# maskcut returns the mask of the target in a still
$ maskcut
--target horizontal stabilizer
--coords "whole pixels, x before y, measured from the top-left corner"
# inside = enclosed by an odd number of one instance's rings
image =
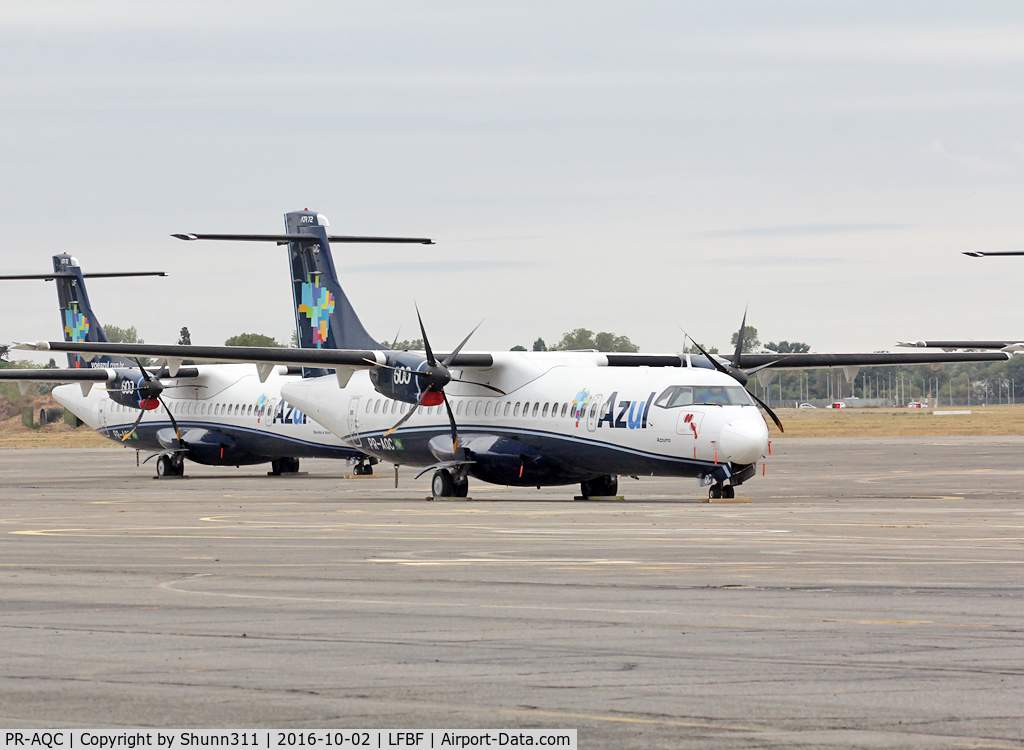
[[[52,273],[39,274],[0,275],[0,280],[53,280],[59,278],[77,278],[79,275],[69,272],[50,272]],[[109,278],[122,277],[167,276],[167,272],[117,272],[95,273],[84,273],[80,275],[85,278]]]
[[[297,233],[279,234],[213,234],[179,233],[170,236],[186,241],[205,240],[220,240],[266,242],[275,242],[279,244],[285,244],[291,242],[319,242],[320,238],[312,234]],[[357,236],[328,236],[328,241],[340,243],[390,243],[435,244],[433,240],[425,238],[389,237]]]
[[[1003,256],[1019,256],[1024,255],[1024,251],[993,251],[989,252],[975,251],[969,251],[962,253],[972,257]]]

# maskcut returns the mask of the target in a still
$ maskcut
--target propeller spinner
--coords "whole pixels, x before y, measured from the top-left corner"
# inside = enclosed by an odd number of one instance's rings
[[[458,437],[458,429],[453,411],[443,389],[451,382],[466,383],[491,390],[501,395],[505,395],[504,391],[490,385],[453,377],[449,368],[459,353],[478,328],[480,323],[467,335],[457,347],[440,362],[435,358],[417,304],[416,309],[427,361],[416,370],[403,370],[417,379],[422,393],[417,403],[391,428],[384,435],[390,435],[412,417],[419,406],[433,406],[444,403],[450,424],[453,446],[453,453],[457,451]],[[383,369],[400,370],[405,369],[386,365],[380,365]]]

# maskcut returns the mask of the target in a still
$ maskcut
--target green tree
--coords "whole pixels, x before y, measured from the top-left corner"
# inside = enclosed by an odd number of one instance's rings
[[[595,335],[590,329],[578,328],[572,331],[564,333],[561,341],[549,349],[553,351],[558,350],[562,351],[571,350],[596,350],[604,352],[639,352],[639,347],[631,342],[627,336],[618,336],[610,332],[600,332]]]
[[[748,324],[745,329],[742,353],[750,353],[755,351],[760,347],[761,343],[758,336],[758,329]],[[730,342],[730,351],[734,351],[739,337],[739,331],[733,333]]]
[[[0,345],[0,360],[5,360],[8,358],[10,350],[10,345]]]
[[[180,335],[177,344],[180,345],[191,345],[191,339],[189,329],[186,327],[182,327],[180,331]]]
[[[143,339],[139,338],[135,325],[124,329],[114,325],[104,325],[103,329],[106,336],[110,342],[119,343],[145,343]]]
[[[273,338],[262,334],[252,333],[243,333],[230,338],[225,341],[225,346],[271,347],[281,347],[282,345]]]
[[[778,353],[806,353],[810,351],[810,345],[802,342],[789,342],[784,340],[777,343],[771,342],[764,345],[766,349]]]
[[[689,346],[684,346],[683,353],[693,354],[700,355],[701,353],[695,345],[687,345]],[[708,347],[702,345],[705,350],[710,354],[718,354],[720,350],[716,347]]]
[[[526,347],[521,345],[516,345],[511,348],[510,351],[527,351]]]
[[[547,346],[543,339],[539,337],[533,344],[533,351],[547,351]]]
[[[416,339],[395,341],[391,348],[397,351],[409,350],[410,351],[424,351],[423,339],[417,338]]]

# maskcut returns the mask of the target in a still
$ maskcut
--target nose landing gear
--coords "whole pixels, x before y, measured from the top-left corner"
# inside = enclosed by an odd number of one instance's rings
[[[710,486],[708,495],[709,499],[731,499],[735,498],[735,488],[731,484],[727,485],[721,482],[719,482]]]

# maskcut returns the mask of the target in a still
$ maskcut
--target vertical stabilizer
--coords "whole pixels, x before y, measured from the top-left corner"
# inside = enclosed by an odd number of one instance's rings
[[[104,342],[108,341],[101,325],[92,309],[88,296],[83,275],[77,259],[67,254],[53,255],[54,271],[59,275],[55,278],[57,289],[61,320],[65,341],[88,342]],[[78,355],[68,353],[68,366],[73,368],[104,367],[136,367],[135,363],[123,357],[102,355],[95,357],[88,361]]]
[[[309,234],[311,241],[289,242],[289,258],[299,346],[303,348],[346,349],[382,349],[386,348],[371,337],[361,322],[340,285],[329,246],[327,231],[328,222],[322,215],[307,210],[285,213],[286,232],[290,234]],[[307,368],[303,373],[307,376],[326,373]]]

